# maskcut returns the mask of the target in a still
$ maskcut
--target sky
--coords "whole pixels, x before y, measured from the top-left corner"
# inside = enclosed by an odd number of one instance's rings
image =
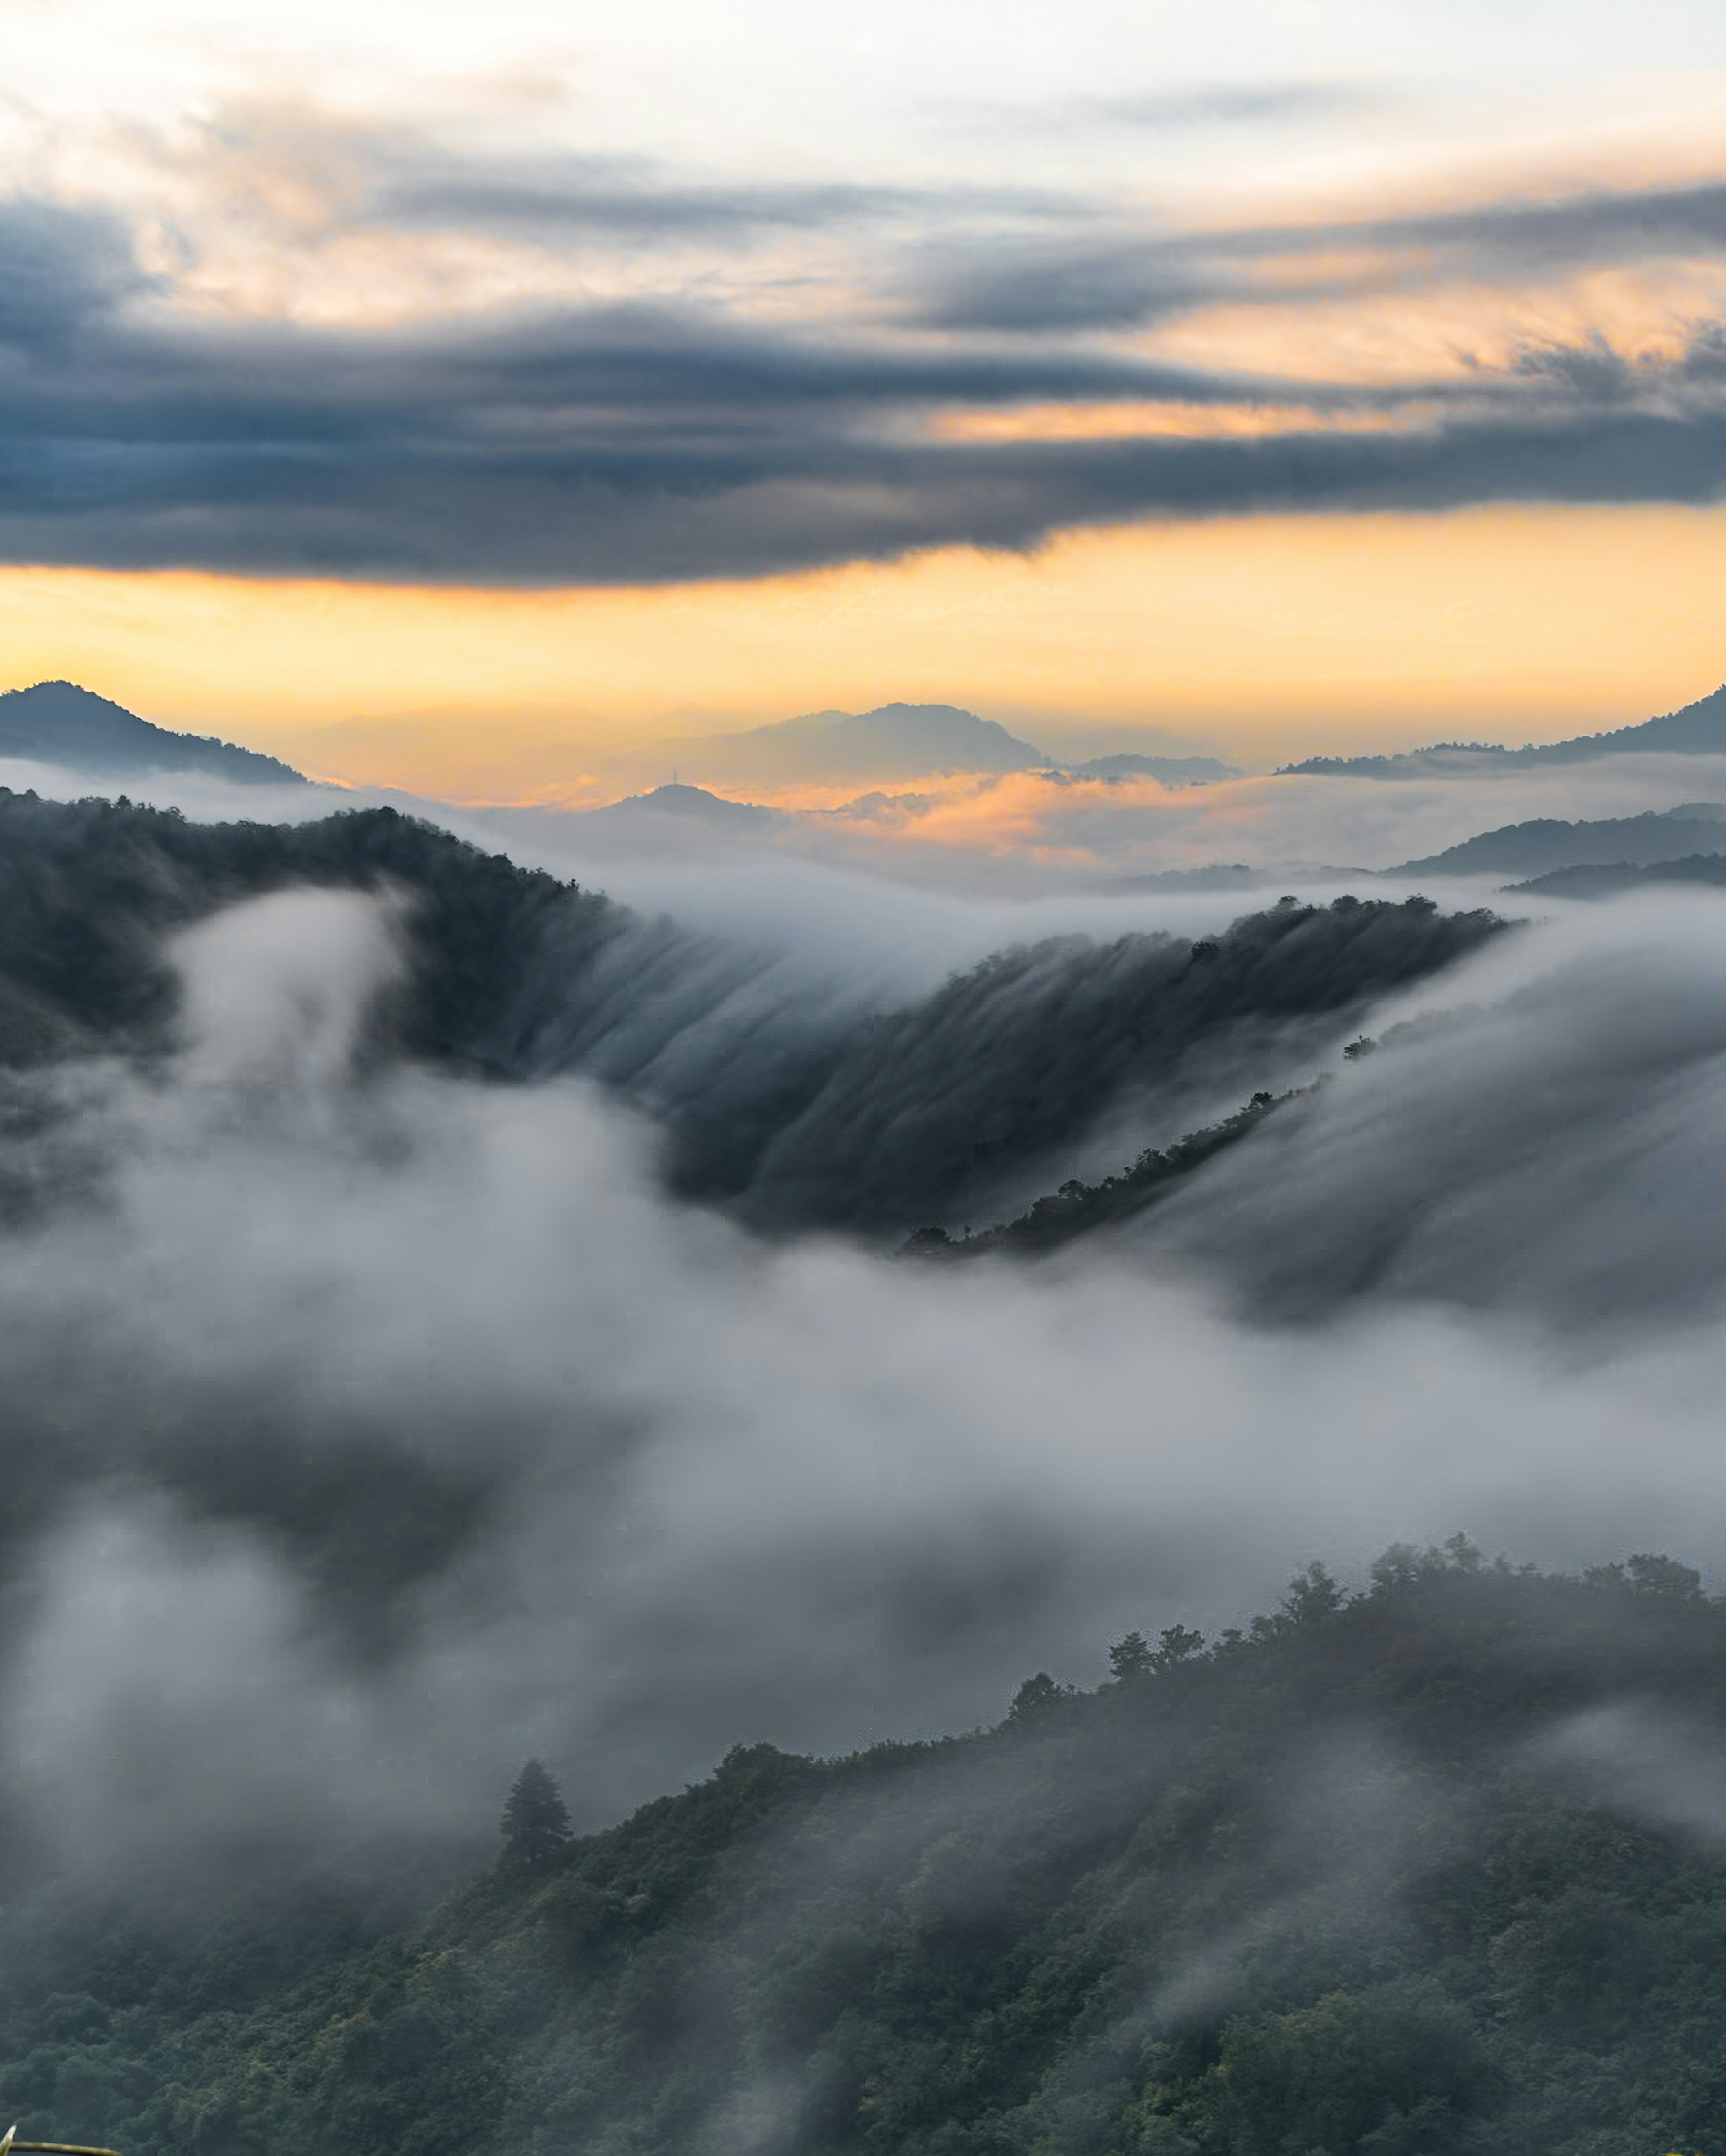
[[[1061,753],[1144,744],[1224,752],[1243,762],[1449,735],[1549,739],[1672,709],[1726,678],[1719,577],[1726,472],[1726,18],[1698,0],[1577,7],[1235,0],[1201,11],[1113,4],[750,4],[295,6],[0,0],[0,682],[76,678],[166,723],[225,733],[333,773],[521,796],[629,741],[901,699],[963,703]]]

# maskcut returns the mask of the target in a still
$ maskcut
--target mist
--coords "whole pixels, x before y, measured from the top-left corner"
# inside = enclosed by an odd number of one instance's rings
[[[248,901],[180,936],[181,1038],[160,1058],[85,1058],[8,1078],[3,1169],[13,1225],[0,1244],[0,1353],[5,1356],[5,1784],[44,1861],[98,1869],[260,1828],[308,1849],[382,1833],[483,1834],[502,1772],[530,1752],[555,1761],[581,1820],[597,1824],[755,1739],[819,1752],[996,1720],[1029,1669],[1094,1681],[1107,1642],[1133,1625],[1235,1623],[1314,1554],[1354,1574],[1384,1544],[1468,1531],[1488,1547],[1573,1566],[1642,1546],[1708,1555],[1726,1523],[1726,1490],[1713,1471],[1723,1352],[1712,1273],[1675,1317],[1646,1307],[1621,1338],[1599,1333],[1580,1237],[1607,1264],[1667,1175],[1626,1114],[1669,1115],[1665,1039],[1711,1070],[1713,911],[1616,909],[1525,933],[1426,992],[1429,1008],[1499,998],[1493,1101],[1516,1095],[1533,1058],[1595,1075],[1549,1108],[1553,1148],[1609,1121],[1629,1134],[1580,1224],[1560,1178],[1520,1194],[1522,1273],[1493,1308],[1425,1276],[1384,1295],[1322,1296],[1319,1320],[1292,1331],[1220,1265],[1100,1250],[1070,1268],[933,1270],[829,1239],[772,1245],[663,1192],[654,1128],[578,1079],[503,1086],[436,1075],[380,1046],[403,961],[400,907],[364,893],[312,891]],[[1279,1250],[1351,1188],[1350,1130],[1374,1137],[1357,1174],[1417,1217],[1420,1108],[1457,1051],[1442,1031],[1437,1050],[1389,1049],[1324,1091],[1322,1147],[1307,1136],[1252,1144]],[[1609,1048],[1662,1026],[1651,1067]]]

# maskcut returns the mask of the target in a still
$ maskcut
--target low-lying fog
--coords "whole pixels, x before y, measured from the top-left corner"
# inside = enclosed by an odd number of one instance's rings
[[[495,1087],[352,1057],[367,1010],[398,961],[388,901],[324,890],[281,893],[229,910],[182,937],[186,1038],[165,1067],[91,1060],[9,1080],[2,1146],[16,1219],[0,1242],[0,1348],[7,1369],[5,1778],[46,1845],[86,1863],[270,1825],[289,1838],[487,1826],[501,1776],[530,1751],[552,1759],[584,1822],[678,1784],[739,1740],[822,1750],[995,1719],[1030,1670],[1095,1682],[1108,1642],[1130,1627],[1240,1622],[1313,1555],[1354,1576],[1384,1544],[1468,1532],[1489,1548],[1569,1566],[1662,1547],[1706,1566],[1726,1525],[1718,1409],[1726,1377],[1720,1161],[1726,1158],[1726,900],[1704,892],[1564,910],[1370,1017],[1388,1044],[1194,1181],[1163,1217],[1049,1268],[932,1267],[823,1240],[765,1245],[658,1191],[650,1132],[580,1083]],[[999,941],[1061,926],[1220,925],[1243,897],[933,899],[797,862],[682,886],[711,922],[797,938],[811,962],[927,978]],[[1424,846],[1528,808],[1522,800],[1410,836]]]

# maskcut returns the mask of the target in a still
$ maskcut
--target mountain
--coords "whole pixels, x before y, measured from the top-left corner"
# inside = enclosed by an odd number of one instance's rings
[[[1726,886],[1726,853],[1717,852],[1640,865],[1582,865],[1555,870],[1524,882],[1506,887],[1509,893],[1573,898],[1596,898],[1656,885],[1690,885]]]
[[[1062,1171],[1064,1152],[1117,1105],[1181,1088],[1190,1069],[1262,1056],[1333,1047],[1370,1000],[1477,949],[1503,926],[1484,911],[1442,915],[1426,900],[1281,906],[1244,917],[1212,939],[1129,933],[1102,944],[1076,935],[1011,948],[894,1009],[762,947],[691,932],[480,850],[390,808],[348,812],[295,825],[193,824],[170,810],[41,800],[0,790],[0,1060],[23,1065],[87,1046],[159,1050],[174,1015],[175,978],[160,948],[163,937],[234,901],[295,883],[392,888],[414,901],[405,918],[415,981],[396,1046],[411,1056],[506,1080],[580,1074],[641,1108],[660,1125],[665,1175],[672,1188],[769,1229],[829,1228],[897,1238],[932,1219],[961,1219],[1002,1182]]]
[[[678,742],[675,752],[679,766],[708,781],[763,785],[835,784],[907,779],[971,772],[999,773],[1045,766],[1050,760],[997,723],[953,706],[891,703],[859,715],[826,710],[741,733]]]
[[[118,2146],[134,2156],[340,2149],[347,2156],[1488,2156],[1488,2151],[1618,2156],[1726,2146],[1726,1869],[1718,1862],[1718,1732],[1726,1712],[1726,1610],[1684,1563],[1646,1553],[1571,1578],[1488,1560],[1459,1534],[1441,1548],[1387,1550],[1358,1595],[1308,1566],[1276,1609],[1211,1642],[1161,1610],[1108,1650],[1109,1677],[1092,1691],[1030,1676],[995,1727],[823,1760],[738,1743],[709,1778],[591,1835],[525,1838],[417,1926],[300,1910],[283,1894],[150,1917],[95,1901],[9,1925],[0,1975],[0,2102],[27,2135]]]
[[[1610,732],[1511,750],[1500,745],[1475,742],[1439,743],[1403,754],[1338,758],[1320,756],[1283,767],[1279,774],[1396,778],[1489,775],[1497,771],[1574,763],[1626,753],[1726,754],[1726,685],[1679,711]]]
[[[215,739],[178,733],[157,726],[116,703],[67,681],[48,681],[0,694],[0,755],[45,762],[66,769],[118,778],[149,773],[198,772],[246,784],[306,784],[302,774],[273,757]]]
[[[1225,891],[1249,889],[1266,883],[1267,872],[1243,863],[1213,863],[1189,869],[1171,870],[1107,879],[1097,887],[1119,893],[1164,891]]]
[[[1585,865],[1650,864],[1726,848],[1726,807],[1703,802],[1626,818],[1570,822],[1548,819],[1534,819],[1486,832],[1434,855],[1410,860],[1381,873],[1390,875],[1529,874]]]
[[[783,825],[787,819],[781,812],[758,805],[731,800],[700,788],[673,781],[642,795],[631,796],[601,808],[581,811],[583,829],[612,828],[628,829],[670,818],[726,832],[763,832]]]

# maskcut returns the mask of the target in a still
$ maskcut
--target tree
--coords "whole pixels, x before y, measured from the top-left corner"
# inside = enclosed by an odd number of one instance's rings
[[[1160,1673],[1189,1661],[1203,1651],[1205,1643],[1202,1633],[1178,1624],[1159,1633],[1157,1649],[1149,1660],[1152,1670]]]
[[[1335,1580],[1322,1561],[1311,1562],[1292,1578],[1281,1609],[1291,1625],[1320,1623],[1347,1605],[1348,1592]]]
[[[511,1789],[505,1805],[500,1830],[505,1844],[501,1863],[511,1870],[541,1870],[566,1845],[571,1836],[569,1815],[555,1779],[541,1762],[532,1758],[525,1763]]]
[[[1641,1595],[1652,1595],[1687,1603],[1705,1602],[1701,1574],[1696,1569],[1665,1555],[1645,1553],[1631,1555],[1626,1561],[1588,1568],[1583,1576],[1590,1585],[1617,1587]]]
[[[1153,1651],[1141,1633],[1134,1630],[1108,1649],[1108,1660],[1112,1681],[1117,1683],[1126,1682],[1148,1674],[1152,1666]]]
[[[1009,1721],[1020,1725],[1034,1720],[1071,1696],[1070,1688],[1061,1686],[1045,1672],[1040,1672],[1025,1680],[1016,1692],[1009,1709]]]

